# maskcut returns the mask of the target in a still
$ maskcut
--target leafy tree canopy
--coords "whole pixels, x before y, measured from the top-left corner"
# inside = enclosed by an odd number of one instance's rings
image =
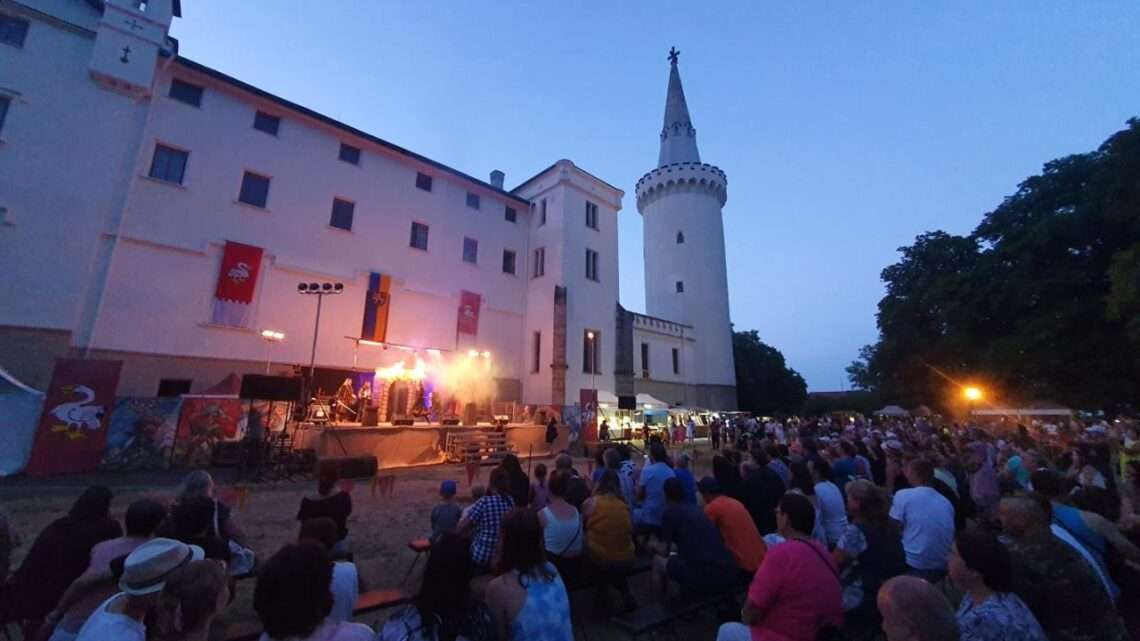
[[[756,330],[733,333],[733,341],[739,409],[762,415],[775,415],[796,413],[803,407],[807,394],[806,383],[800,374],[787,366],[785,359],[780,351],[762,342]]]

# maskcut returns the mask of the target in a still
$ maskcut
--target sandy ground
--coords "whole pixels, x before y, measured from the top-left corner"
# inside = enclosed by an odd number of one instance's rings
[[[371,480],[355,480],[352,492],[354,511],[349,523],[349,544],[368,588],[398,587],[414,558],[406,543],[429,532],[429,512],[438,502],[438,487],[444,479],[456,480],[460,488],[459,498],[463,506],[470,502],[470,492],[464,467],[447,464],[382,472],[396,476],[390,496],[372,492]],[[121,476],[105,475],[33,481],[22,479],[0,481],[0,502],[24,544],[14,552],[13,567],[17,566],[36,534],[66,510],[85,485],[96,482],[111,487],[115,493],[112,513],[119,519],[130,502],[145,495],[170,500],[183,473],[169,473]],[[233,505],[233,516],[246,533],[251,548],[263,559],[297,536],[298,526],[294,518],[302,497],[315,492],[315,481],[304,481],[233,485],[226,470],[215,471],[218,486],[226,488],[239,486],[249,488],[245,505]],[[594,619],[590,611],[593,595],[588,591],[579,591],[572,595],[577,638],[599,639],[624,638],[604,621]],[[227,621],[255,618],[251,605],[254,580],[240,581],[236,599],[223,616]],[[678,631],[680,639],[715,639],[716,622],[712,613],[684,623]],[[642,602],[648,601],[648,574],[634,578],[632,586]],[[699,453],[695,471],[696,476],[708,473],[710,456],[706,450]],[[372,626],[383,621],[389,612],[369,616],[362,621]],[[589,467],[587,459],[577,459],[576,468],[585,475]],[[475,483],[485,483],[491,468],[483,467]],[[415,574],[408,582],[412,587],[419,583]]]

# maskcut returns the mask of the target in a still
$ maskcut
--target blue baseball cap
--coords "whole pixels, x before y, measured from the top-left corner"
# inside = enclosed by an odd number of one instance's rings
[[[440,494],[443,496],[454,496],[457,492],[457,483],[453,480],[446,480],[441,483],[440,490]]]

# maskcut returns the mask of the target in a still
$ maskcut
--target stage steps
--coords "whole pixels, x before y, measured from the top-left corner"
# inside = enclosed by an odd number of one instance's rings
[[[445,444],[445,450],[448,461],[456,463],[472,463],[476,462],[485,465],[497,465],[507,454],[514,453],[514,446],[507,442],[507,438],[505,433],[494,431],[473,430],[469,431],[451,431],[447,433]]]

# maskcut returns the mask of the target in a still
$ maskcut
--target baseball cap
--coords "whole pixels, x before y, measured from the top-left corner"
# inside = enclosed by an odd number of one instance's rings
[[[454,496],[457,492],[457,483],[453,480],[446,480],[441,483],[440,490],[440,494],[443,496]]]

